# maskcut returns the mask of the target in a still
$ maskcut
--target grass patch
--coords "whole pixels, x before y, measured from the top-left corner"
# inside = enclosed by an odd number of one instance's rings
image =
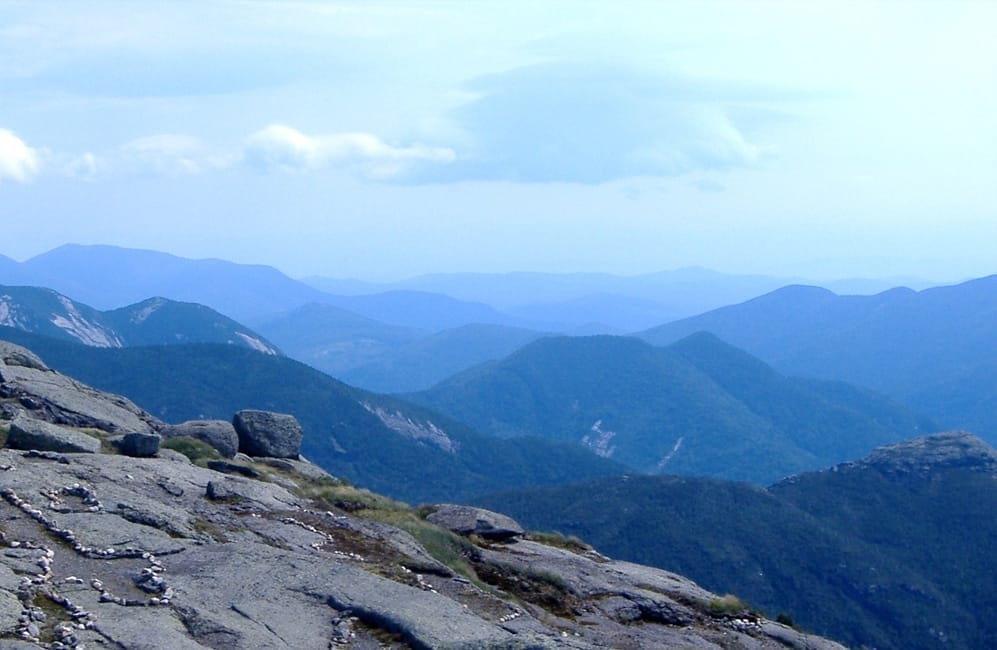
[[[740,599],[732,594],[727,594],[713,599],[708,604],[708,608],[711,613],[719,615],[729,616],[745,614],[750,612],[750,607]]]
[[[204,467],[209,460],[217,460],[222,458],[221,454],[213,447],[206,443],[198,439],[188,436],[178,436],[161,441],[161,448],[169,449],[181,453],[194,463]]]
[[[470,541],[447,530],[421,519],[411,510],[399,511],[357,511],[357,516],[371,519],[394,526],[412,535],[423,547],[429,555],[456,573],[482,586],[480,579],[467,559],[477,553],[476,549]]]
[[[413,509],[406,504],[335,479],[319,479],[306,482],[300,486],[298,491],[301,496],[349,513],[357,517],[376,521],[394,526],[412,535],[423,547],[429,555],[454,572],[471,580],[480,586],[484,587],[467,558],[476,552],[474,545],[464,538],[424,520],[433,509],[427,508]]]
[[[299,496],[305,498],[312,499],[347,512],[372,511],[389,511],[400,510],[411,511],[407,505],[364,489],[354,487],[336,479],[321,479],[303,482],[299,486]]]
[[[227,536],[215,523],[202,519],[198,519],[192,522],[191,527],[196,534],[208,537],[219,543],[225,543],[229,541]]]
[[[522,601],[531,603],[559,616],[575,618],[574,606],[576,598],[563,577],[553,572],[520,567],[504,562],[479,562],[474,565],[477,574],[486,582],[512,595]]]
[[[540,543],[549,546],[559,548],[570,551],[577,554],[584,554],[594,551],[594,548],[576,536],[567,536],[557,532],[541,532],[531,531],[526,534],[526,539]]]

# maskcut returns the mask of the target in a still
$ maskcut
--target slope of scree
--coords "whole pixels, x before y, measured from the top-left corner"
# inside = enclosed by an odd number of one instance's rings
[[[163,447],[143,458],[115,454],[0,449],[0,645],[6,648],[161,647],[184,649],[378,647],[441,648],[842,648],[834,643],[764,619],[731,596],[717,596],[676,574],[606,558],[575,540],[524,533],[514,522],[493,513],[447,505],[411,508],[341,482],[311,464],[292,458],[253,458],[240,454],[231,460],[210,460],[202,445],[181,447],[200,461]],[[5,444],[17,424],[9,418],[58,420],[63,404],[48,406],[48,396],[29,394],[28,372],[56,374],[23,347],[0,345],[0,374],[5,418],[0,423]],[[81,391],[79,399],[117,404],[154,428],[158,422],[120,398],[68,383]],[[119,431],[92,419],[82,432],[105,440]]]

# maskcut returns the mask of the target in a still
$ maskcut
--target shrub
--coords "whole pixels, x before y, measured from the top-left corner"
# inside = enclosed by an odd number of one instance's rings
[[[710,601],[708,605],[710,611],[715,614],[728,615],[732,615],[745,613],[749,611],[749,607],[737,597],[732,594],[726,594]]]
[[[532,531],[527,533],[526,539],[550,546],[570,551],[579,554],[584,554],[594,550],[592,546],[575,536],[567,536],[558,532],[538,532]]]
[[[221,459],[221,454],[214,448],[201,440],[188,436],[178,436],[162,441],[161,447],[178,452],[186,456],[193,462],[199,464],[204,464],[209,460]]]

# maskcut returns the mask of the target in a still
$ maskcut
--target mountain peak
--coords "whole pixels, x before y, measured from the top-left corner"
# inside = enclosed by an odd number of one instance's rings
[[[997,474],[997,452],[984,441],[966,431],[949,431],[921,437],[876,449],[861,464],[876,467],[892,473],[926,473],[942,467],[956,467]]]

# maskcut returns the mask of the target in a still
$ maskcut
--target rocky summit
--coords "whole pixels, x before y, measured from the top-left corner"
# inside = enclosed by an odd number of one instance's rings
[[[465,536],[426,520],[436,512],[453,514],[454,506],[412,508],[348,485],[298,458],[204,455],[204,440],[181,436],[170,439],[152,455],[129,456],[107,440],[126,432],[105,418],[87,418],[84,427],[18,378],[32,357],[8,347],[3,350],[0,436],[6,444],[13,418],[42,420],[99,439],[97,453],[0,448],[0,648],[73,648],[386,648],[842,648],[837,644],[767,620],[731,596],[718,596],[673,573],[606,558],[575,539],[526,533],[515,522],[484,510],[471,513],[474,521],[499,522],[508,533],[499,540],[468,532]],[[47,377],[62,386],[76,386],[79,400],[117,400],[62,378]],[[164,426],[131,406],[125,409],[151,430]],[[37,399],[37,408],[26,408],[25,400]]]
[[[957,468],[997,474],[997,452],[984,441],[970,433],[963,431],[950,431],[916,438],[877,449],[859,464],[878,468],[890,473],[926,474],[941,468]]]

